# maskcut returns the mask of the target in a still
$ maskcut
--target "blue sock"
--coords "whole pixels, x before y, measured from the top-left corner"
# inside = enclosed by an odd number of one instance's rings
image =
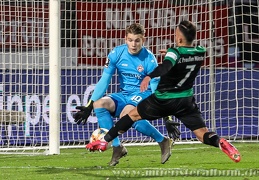
[[[95,109],[94,110],[94,111],[97,117],[100,128],[104,128],[110,130],[113,126],[113,120],[111,116],[109,111],[107,109],[103,108],[97,108]],[[113,140],[112,145],[113,147],[117,147],[120,146],[120,141],[118,137],[117,137]]]
[[[149,121],[145,120],[141,120],[136,122],[131,126],[135,129],[139,132],[140,132],[145,135],[148,136],[152,137],[156,142],[162,142],[164,138],[164,136],[152,125],[151,125]]]

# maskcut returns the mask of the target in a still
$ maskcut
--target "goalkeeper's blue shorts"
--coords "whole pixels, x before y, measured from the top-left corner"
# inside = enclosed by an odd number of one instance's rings
[[[115,103],[115,105],[116,109],[114,113],[110,114],[114,117],[119,117],[120,114],[126,105],[132,105],[136,107],[138,103],[142,101],[142,100],[146,98],[150,95],[151,95],[151,91],[139,92],[140,91],[136,92],[130,92],[132,93],[127,92],[123,92],[115,93],[108,95],[108,97],[112,98]]]

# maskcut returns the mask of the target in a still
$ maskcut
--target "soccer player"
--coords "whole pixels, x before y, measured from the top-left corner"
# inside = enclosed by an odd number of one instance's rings
[[[121,118],[109,132],[105,135],[103,139],[87,145],[87,149],[100,149],[103,151],[106,149],[107,143],[120,134],[127,131],[131,125],[141,119],[151,120],[170,115],[173,115],[177,118],[188,128],[193,131],[193,132],[199,140],[205,144],[218,147],[234,161],[238,163],[241,159],[239,151],[231,144],[224,139],[219,137],[215,132],[209,132],[199,109],[195,101],[193,94],[193,84],[199,70],[205,58],[206,49],[201,46],[194,47],[192,44],[196,36],[196,27],[191,21],[181,21],[179,25],[177,26],[175,34],[176,47],[168,49],[162,64],[161,64],[152,72],[147,75],[142,82],[140,88],[142,92],[145,92],[151,79],[160,76],[160,81],[154,94],[151,95],[142,101],[132,110],[126,115]]]
[[[145,38],[144,36],[145,30],[141,24],[135,23],[126,28],[125,40],[125,44],[115,47],[108,55],[102,75],[101,79],[98,82],[87,106],[83,106],[75,107],[81,111],[76,113],[74,117],[77,124],[83,123],[85,124],[93,108],[98,120],[99,127],[109,129],[113,127],[113,122],[112,117],[122,117],[128,113],[140,102],[151,94],[156,89],[159,79],[153,79],[145,92],[140,92],[140,84],[145,76],[153,71],[157,66],[157,61],[154,55],[147,49],[143,45]],[[153,138],[159,145],[161,149],[161,163],[165,163],[171,155],[171,146],[172,142],[170,138],[165,137],[153,126],[146,119],[132,124],[131,126],[142,133]],[[114,166],[119,163],[119,159],[127,154],[127,150],[120,142],[118,138],[115,138],[112,143],[113,149],[113,154],[109,165]],[[104,97],[103,96],[107,89],[113,75],[114,75],[117,69],[117,72],[120,85],[120,92],[111,94]],[[179,131],[175,124],[165,121],[168,125],[168,134],[173,133],[173,137],[179,137]],[[93,151],[96,149],[91,149],[89,150]]]

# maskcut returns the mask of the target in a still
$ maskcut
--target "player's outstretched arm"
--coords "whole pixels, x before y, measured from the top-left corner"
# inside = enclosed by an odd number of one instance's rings
[[[85,123],[86,125],[87,120],[91,113],[93,109],[93,103],[102,97],[103,97],[104,94],[106,90],[107,89],[112,76],[112,75],[105,73],[103,73],[101,78],[98,82],[95,88],[96,89],[98,89],[98,91],[94,91],[92,95],[91,100],[90,99],[86,106],[78,106],[75,108],[79,110],[74,116],[74,120],[78,125],[81,124],[82,121],[84,125]]]

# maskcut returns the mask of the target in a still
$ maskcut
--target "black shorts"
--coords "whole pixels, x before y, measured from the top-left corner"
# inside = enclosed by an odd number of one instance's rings
[[[153,93],[152,95],[140,102],[137,107],[138,112],[142,119],[153,120],[172,115],[179,119],[186,127],[193,131],[194,130],[201,128],[206,127],[204,120],[198,107],[193,96],[189,97],[182,98],[164,99],[158,99]]]

